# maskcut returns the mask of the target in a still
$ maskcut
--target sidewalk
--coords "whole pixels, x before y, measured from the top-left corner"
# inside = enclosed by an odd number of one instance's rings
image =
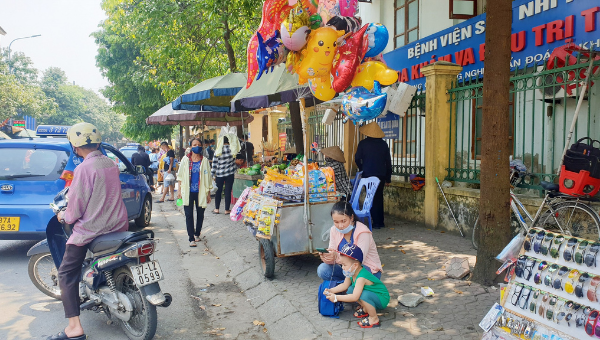
[[[348,305],[337,320],[319,315],[316,296],[320,280],[315,273],[320,260],[317,256],[307,255],[276,259],[275,277],[271,281],[262,276],[258,256],[258,243],[240,222],[232,222],[227,214],[214,215],[208,206],[202,234],[210,251],[225,263],[233,280],[258,312],[256,318],[265,323],[270,339],[400,339],[407,338],[430,339],[481,339],[482,333],[478,323],[493,304],[499,300],[499,291],[468,282],[446,278],[442,266],[447,259],[454,256],[467,257],[472,268],[475,262],[476,251],[471,247],[470,239],[423,228],[412,223],[386,219],[387,228],[373,231],[384,270],[383,280],[392,296],[389,306],[380,314],[382,328],[360,329]],[[411,292],[420,293],[420,286],[430,286],[436,294],[414,308],[407,308],[398,303],[397,296]],[[178,209],[175,205],[165,204],[160,207],[164,211]]]

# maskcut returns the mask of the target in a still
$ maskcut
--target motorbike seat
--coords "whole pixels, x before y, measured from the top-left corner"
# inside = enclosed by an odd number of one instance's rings
[[[105,253],[115,251],[123,244],[126,239],[134,233],[132,232],[116,232],[103,235],[97,237],[91,242],[89,246],[89,250],[97,256],[102,253]]]

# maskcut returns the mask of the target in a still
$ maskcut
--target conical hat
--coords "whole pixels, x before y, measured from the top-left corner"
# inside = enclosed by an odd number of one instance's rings
[[[325,156],[333,159],[342,163],[346,162],[343,151],[338,147],[340,146],[333,146],[331,147],[325,148],[320,150],[321,153]]]
[[[385,134],[380,127],[376,122],[373,122],[361,127],[359,130],[360,133],[369,137],[376,138],[384,138]]]

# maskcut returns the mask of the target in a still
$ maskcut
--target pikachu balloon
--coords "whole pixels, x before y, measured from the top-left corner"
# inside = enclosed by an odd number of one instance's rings
[[[305,48],[302,52],[304,56],[303,60],[298,66],[296,70],[300,77],[300,84],[305,84],[309,78],[329,78],[329,74],[332,67],[333,60],[337,50],[338,43],[338,39],[343,36],[345,32],[336,30],[330,27],[322,27],[313,31],[310,35]]]
[[[312,94],[318,99],[322,101],[328,101],[334,98],[337,92],[332,88],[330,77],[326,77],[324,78],[314,78],[308,79],[309,86]]]

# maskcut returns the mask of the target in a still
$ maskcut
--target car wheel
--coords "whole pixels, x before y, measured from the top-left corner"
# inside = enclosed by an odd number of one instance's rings
[[[138,227],[142,228],[146,228],[150,225],[152,210],[152,202],[151,198],[148,194],[145,199],[143,204],[142,209],[140,216],[136,219],[135,218],[135,223]]]

